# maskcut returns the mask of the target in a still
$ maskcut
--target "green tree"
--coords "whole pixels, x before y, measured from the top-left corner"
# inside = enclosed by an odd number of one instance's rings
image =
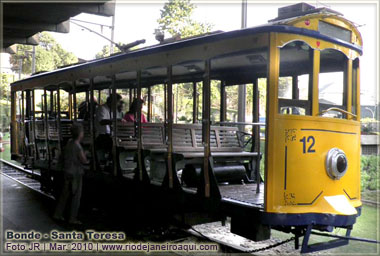
[[[207,23],[203,23],[193,20],[191,16],[192,16],[193,12],[196,7],[190,0],[169,0],[160,11],[161,12],[160,17],[157,21],[159,25],[158,30],[169,34],[174,37],[179,35],[183,38],[197,35],[212,31],[212,25]]]
[[[9,102],[10,96],[10,83],[13,82],[13,75],[3,73],[1,74],[0,95],[0,131],[4,131],[8,130],[10,122],[10,100]]]
[[[14,80],[14,75],[12,74],[1,73],[0,96],[0,100],[6,100],[10,98],[10,82],[11,84]]]
[[[96,54],[95,57],[97,59],[110,56],[110,45],[104,45],[101,51]],[[114,46],[113,49],[114,49],[114,53],[116,53],[120,52],[119,48],[118,48]]]
[[[157,21],[158,25],[158,30],[173,37],[179,36],[182,38],[203,34],[211,31],[213,25],[206,23],[202,23],[194,20],[192,17],[193,12],[196,7],[190,0],[169,0],[160,11],[160,17]],[[180,83],[173,86],[174,104],[174,121],[180,123],[188,123],[192,122],[192,113],[193,109],[192,105],[193,90],[192,83]],[[218,83],[219,82],[213,81],[212,88],[212,109],[216,109],[220,102],[219,97],[220,91]],[[198,119],[201,119],[201,111],[202,83],[198,83],[198,89],[199,109]],[[163,103],[163,99],[158,99],[164,95],[157,96],[155,100]],[[219,117],[213,113],[213,120]]]
[[[45,71],[50,71],[58,68],[58,67],[78,62],[77,58],[74,54],[63,49],[61,45],[47,32],[43,32],[39,34],[39,39],[40,43],[36,48],[36,72]],[[14,71],[19,70],[19,59],[21,58],[23,63],[22,66],[22,73],[27,74],[32,73],[32,46],[28,45],[18,45],[18,50],[17,54],[11,55],[10,62]]]

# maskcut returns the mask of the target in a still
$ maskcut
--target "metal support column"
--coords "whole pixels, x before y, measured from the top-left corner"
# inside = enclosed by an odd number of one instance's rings
[[[167,116],[168,118],[167,111],[167,85],[166,83],[163,85],[164,89],[164,120],[166,124],[167,121]]]
[[[117,108],[116,89],[116,81],[115,83],[116,78],[114,74],[112,77],[112,103],[111,111],[112,109],[112,128],[113,126],[112,133],[112,142],[113,140],[112,147],[113,167],[113,172],[114,176],[117,176],[118,167],[117,156],[116,140],[117,130]]]
[[[62,138],[61,121],[61,114],[60,97],[60,88],[58,84],[57,86],[57,98],[56,102],[57,106],[57,115],[56,122],[58,134],[58,145],[59,155],[60,155],[62,151],[61,144]]]
[[[292,99],[297,99],[298,101],[299,97],[298,81],[298,77],[297,75],[293,75],[292,78]]]
[[[152,107],[151,92],[151,86],[149,86],[148,89],[148,110],[147,121],[150,122],[151,122],[152,116]]]
[[[94,117],[94,111],[95,113],[94,104],[94,82],[92,77],[90,80],[90,93],[89,97],[90,97],[89,101],[90,111],[90,126],[91,146],[91,153],[93,157],[92,162],[92,166],[93,170],[96,170],[96,164],[97,160],[95,148],[95,136]]]
[[[35,98],[35,89],[33,89],[32,92],[32,110],[33,108],[32,117],[32,123],[33,135],[33,139],[35,150],[35,159],[39,158],[39,153],[36,141],[36,119]]]
[[[26,90],[25,93],[26,113],[27,119],[31,120],[31,90]]]
[[[129,88],[129,107],[130,109],[133,99],[133,95],[132,88]]]
[[[221,81],[220,86],[220,101],[221,99],[220,106],[220,122],[224,122],[226,121],[227,105],[226,98],[225,81]]]
[[[69,92],[68,103],[69,107],[68,105],[69,109],[69,119],[72,120],[73,109],[72,106],[72,94],[73,93]]]
[[[48,144],[49,136],[49,128],[48,119],[47,96],[47,91],[48,90],[44,89],[44,110],[45,114],[44,116],[45,132],[45,141],[48,164],[48,168],[49,174],[50,177],[50,167],[51,163],[50,154],[50,149]],[[53,93],[51,92],[50,92],[51,94]]]
[[[167,103],[168,101],[167,108],[167,127],[168,149],[167,165],[168,169],[168,180],[169,188],[173,188],[174,181],[173,180],[173,174],[174,170],[173,161],[173,135],[172,131],[173,125],[173,94],[172,89],[173,91],[172,76],[172,66],[168,66],[167,71]]]
[[[261,181],[260,170],[260,156],[261,152],[260,147],[260,126],[258,125],[254,125],[256,126],[252,126],[253,138],[252,148],[251,152],[257,152],[258,156],[257,156],[255,165],[256,169],[255,175],[256,179],[256,193],[260,193],[260,185]],[[256,78],[253,85],[253,104],[252,117],[253,123],[259,123],[259,113],[260,101],[258,85],[260,79]]]
[[[72,93],[73,97],[73,112],[74,118],[73,118],[75,122],[77,119],[77,102],[76,87],[76,83],[75,81],[72,83],[73,87]]]
[[[50,91],[50,100],[49,104],[50,102],[50,107],[49,111],[50,113],[50,117],[52,117],[54,112],[54,95],[53,91]]]
[[[144,175],[145,164],[144,162],[142,148],[142,137],[141,116],[141,112],[142,108],[141,104],[143,104],[139,101],[138,100],[139,103],[137,111],[137,115],[135,117],[135,127],[137,127],[137,151],[138,161],[139,181],[143,181]],[[137,71],[137,95],[136,95],[138,99],[141,99],[141,70]]]
[[[20,129],[21,127],[23,141],[22,145],[26,146],[25,145],[25,99],[24,90],[22,90],[21,93],[21,125]],[[25,146],[23,154],[25,155],[26,153],[26,148]]]
[[[204,196],[209,199],[210,195],[210,179],[209,175],[211,151],[210,140],[210,114],[211,110],[210,97],[211,92],[210,73],[210,60],[205,61],[205,70],[203,84],[203,106],[202,117],[203,115],[202,122],[202,136],[204,148],[203,168],[204,180]]]
[[[252,117],[253,123],[259,123],[259,113],[260,101],[258,85],[259,79],[257,78],[254,83],[253,86],[253,102]],[[259,150],[260,146],[260,133],[259,135],[260,127],[258,126],[252,126],[253,137],[252,152],[256,152]]]
[[[21,93],[21,117],[22,125],[24,125],[25,117],[25,109],[24,90],[22,90]]]
[[[11,154],[15,154],[14,153],[18,154],[18,140],[17,131],[18,127],[16,117],[17,119],[17,93],[13,91],[11,91]]]
[[[198,108],[197,91],[197,82],[194,81],[193,84],[193,123],[197,123],[198,119]]]

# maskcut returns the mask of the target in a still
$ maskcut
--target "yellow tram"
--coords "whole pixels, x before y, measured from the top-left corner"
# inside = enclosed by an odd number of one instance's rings
[[[359,57],[362,53],[362,38],[354,24],[335,11],[325,8],[315,8],[305,3],[279,8],[279,16],[265,25],[231,32],[220,32],[153,46],[36,75],[12,84],[12,157],[42,171],[46,187],[51,184],[61,149],[70,136],[68,127],[74,122],[83,123],[88,133],[84,143],[92,160],[88,170],[118,180],[127,180],[138,186],[148,186],[162,192],[175,203],[183,205],[175,209],[207,212],[212,216],[231,216],[231,231],[255,240],[269,239],[270,228],[294,233],[297,237],[304,236],[302,253],[348,244],[348,240],[337,240],[326,244],[310,246],[308,240],[312,229],[331,231],[335,227],[346,228],[348,237],[361,208],[360,191],[360,102]],[[133,97],[141,98],[144,90],[148,95],[148,120],[151,120],[151,89],[159,85],[165,97],[165,122],[142,124],[140,118],[129,124],[121,123],[116,117],[112,119],[112,162],[108,169],[97,162],[95,141],[94,96],[109,92],[113,100],[112,112],[116,113],[116,92],[123,89],[129,92],[129,103]],[[252,145],[247,151],[239,128],[226,121],[226,86],[253,83],[253,100],[252,123],[242,124],[252,128]],[[190,124],[177,124],[173,122],[173,84],[192,83],[194,116]],[[212,122],[210,115],[211,83],[217,83],[221,93],[219,122]],[[259,123],[259,78],[266,81],[266,107],[265,124]],[[77,98],[78,93],[84,93],[91,119],[85,120],[78,119]],[[69,93],[69,112],[61,113],[60,98],[61,92]],[[260,148],[260,128],[265,126],[265,150]],[[265,163],[265,173],[262,180],[258,166],[263,155]],[[39,91],[42,99],[42,112],[35,111]],[[195,183],[181,181],[185,176],[195,179]],[[201,87],[202,101],[196,96]],[[202,118],[198,113],[200,105]]]

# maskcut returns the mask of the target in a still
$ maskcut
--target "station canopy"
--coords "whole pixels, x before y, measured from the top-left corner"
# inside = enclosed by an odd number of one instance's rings
[[[54,3],[47,1],[41,1],[33,3],[19,2],[15,1],[11,2],[1,3],[3,18],[0,25],[3,29],[3,35],[1,48],[1,52],[15,53],[15,49],[14,44],[38,45],[38,40],[37,33],[44,31],[50,31],[64,33],[68,33],[70,30],[70,23],[69,19],[81,13],[86,13],[105,16],[110,16],[114,15],[115,9],[115,2],[108,0],[96,1],[81,1],[77,3],[70,1],[63,1]]]

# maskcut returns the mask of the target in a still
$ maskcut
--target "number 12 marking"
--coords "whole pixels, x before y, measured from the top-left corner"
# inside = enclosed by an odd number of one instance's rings
[[[315,153],[315,149],[313,149],[315,142],[315,138],[313,136],[306,137],[304,137],[299,141],[303,143],[303,151],[304,155],[306,153]],[[307,144],[310,143],[309,147],[308,148],[306,152],[306,144]]]

